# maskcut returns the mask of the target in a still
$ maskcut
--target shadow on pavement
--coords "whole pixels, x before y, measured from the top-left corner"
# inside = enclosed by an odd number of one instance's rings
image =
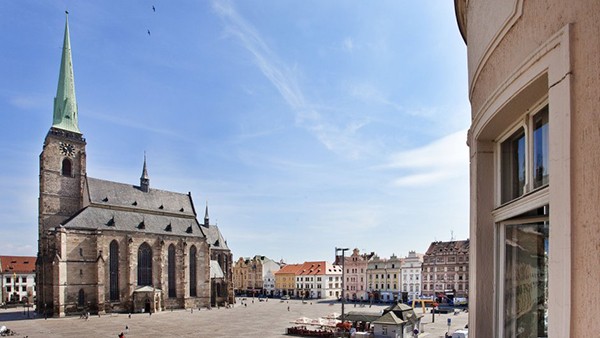
[[[9,311],[0,311],[0,323],[12,321],[26,320],[33,319],[37,318],[35,313],[32,311],[29,312],[29,318],[27,317],[27,313],[23,314],[23,311],[16,311],[18,310],[13,311],[7,310]]]

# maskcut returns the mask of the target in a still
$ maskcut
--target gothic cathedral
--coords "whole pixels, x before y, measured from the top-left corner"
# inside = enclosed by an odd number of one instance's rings
[[[210,224],[207,206],[203,223],[198,221],[191,194],[184,194],[151,188],[145,157],[139,186],[88,177],[86,173],[86,141],[78,127],[78,108],[76,100],[68,23],[67,17],[57,93],[54,102],[53,122],[44,142],[40,160],[39,224],[37,270],[36,276],[37,292],[36,304],[39,313],[56,317],[87,312],[95,313],[120,312],[153,312],[167,309],[208,307],[233,303],[232,254],[218,228]]]

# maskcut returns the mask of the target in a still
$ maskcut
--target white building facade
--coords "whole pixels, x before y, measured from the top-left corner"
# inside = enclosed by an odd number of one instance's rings
[[[414,251],[409,251],[409,255],[404,258],[401,265],[402,275],[402,292],[406,292],[409,300],[414,299],[420,298],[421,292],[421,272],[423,260],[423,255],[419,254]]]
[[[36,295],[35,278],[35,266],[36,258],[24,256],[0,256],[0,274],[1,296],[0,303],[18,302],[29,303],[33,303],[33,300]]]

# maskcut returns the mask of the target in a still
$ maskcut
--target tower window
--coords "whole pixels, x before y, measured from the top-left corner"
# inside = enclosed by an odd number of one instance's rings
[[[63,176],[72,176],[72,165],[71,161],[67,158],[64,158],[62,162],[62,166],[61,173]]]

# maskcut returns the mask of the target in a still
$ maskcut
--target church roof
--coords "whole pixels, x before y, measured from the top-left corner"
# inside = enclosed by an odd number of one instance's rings
[[[61,225],[68,228],[107,230],[194,237],[205,237],[205,229],[201,228],[196,218],[196,214],[190,194],[185,194],[150,188],[148,192],[141,191],[139,187],[132,185],[87,177],[87,182],[89,201],[89,205]]]
[[[90,203],[105,206],[116,206],[138,211],[151,211],[161,213],[171,213],[195,218],[196,214],[190,194],[185,194],[174,192],[150,188],[148,192],[144,192],[138,186],[87,177],[87,181],[89,192]]]
[[[108,230],[146,233],[168,235],[195,237],[204,237],[204,234],[195,218],[186,217],[169,214],[160,214],[139,212],[135,210],[127,210],[111,209],[90,205],[65,222],[63,226],[67,228]]]
[[[211,260],[210,263],[210,278],[224,278],[224,274],[219,264],[216,260]]]
[[[228,246],[226,241],[222,235],[219,229],[216,225],[210,225],[207,227],[203,225],[202,230],[205,234],[207,238],[207,243],[210,244],[212,249],[218,249],[229,250]]]

